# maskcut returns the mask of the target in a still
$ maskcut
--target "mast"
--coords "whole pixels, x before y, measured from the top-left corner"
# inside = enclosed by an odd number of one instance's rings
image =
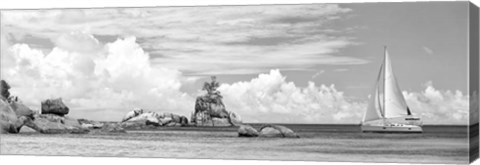
[[[384,69],[383,76],[383,105],[382,112],[383,110],[382,117],[384,126],[386,123],[386,110],[385,112],[386,108],[385,99],[386,99],[385,95],[386,91],[386,71],[387,71],[386,69],[387,67],[382,68]],[[384,66],[386,66],[387,62],[387,46],[384,46]]]

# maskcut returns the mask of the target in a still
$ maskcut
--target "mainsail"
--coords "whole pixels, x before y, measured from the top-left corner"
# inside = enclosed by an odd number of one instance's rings
[[[396,79],[393,73],[392,67],[387,49],[385,47],[384,58],[384,62],[380,69],[379,75],[378,75],[374,91],[370,98],[367,109],[363,119],[363,122],[371,121],[380,119],[400,117],[408,115],[412,115],[408,107],[401,91],[399,87]]]

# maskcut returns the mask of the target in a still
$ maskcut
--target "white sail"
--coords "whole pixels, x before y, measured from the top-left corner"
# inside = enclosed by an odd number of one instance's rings
[[[374,91],[370,97],[370,99],[368,105],[367,110],[363,118],[363,122],[371,121],[381,119],[383,118],[382,111],[381,109],[383,101],[380,101],[384,99],[380,99],[380,91],[379,87],[381,84],[380,79],[383,72],[383,64],[380,69],[380,71],[376,81],[376,85],[375,86]]]
[[[370,98],[367,108],[367,110],[363,118],[363,122],[371,121],[380,119],[400,117],[410,115],[410,112],[408,108],[405,100],[398,85],[395,77],[393,73],[389,55],[385,48],[385,56],[384,63],[381,67],[377,79],[374,91]]]
[[[384,74],[385,78],[384,79],[384,95],[385,93],[384,100],[384,106],[385,112],[384,117],[387,118],[393,118],[408,115],[408,108],[405,100],[394,75],[393,72],[389,56],[387,49],[385,49],[385,65],[384,70],[385,68]]]

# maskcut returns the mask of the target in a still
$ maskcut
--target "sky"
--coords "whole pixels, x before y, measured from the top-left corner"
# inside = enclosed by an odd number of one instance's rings
[[[367,3],[239,6],[176,7],[31,10],[5,10],[1,12],[1,75],[12,87],[11,93],[17,96],[26,104],[34,109],[40,109],[40,101],[49,98],[62,97],[65,103],[71,110],[70,117],[112,121],[121,120],[124,114],[136,107],[158,112],[172,112],[189,117],[194,109],[195,98],[203,94],[202,85],[213,74],[221,84],[218,90],[222,93],[227,110],[239,114],[245,122],[355,124],[360,122],[374,85],[383,56],[383,46],[388,47],[394,71],[408,105],[414,114],[422,117],[425,124],[467,124],[468,118],[467,69],[467,2],[419,2],[415,3]]]

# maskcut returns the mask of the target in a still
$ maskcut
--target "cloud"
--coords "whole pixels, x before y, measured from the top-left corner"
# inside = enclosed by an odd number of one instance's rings
[[[97,51],[97,50],[102,48],[99,41],[91,35],[87,35],[86,33],[82,32],[70,32],[69,34],[65,34],[61,35],[57,38],[54,40],[56,47],[60,48],[64,50],[77,52],[86,53]]]
[[[16,44],[11,46],[6,56],[12,57],[9,62],[14,67],[6,67],[3,76],[13,86],[12,93],[19,96],[26,104],[39,110],[41,100],[54,97],[62,97],[67,105],[71,107],[73,116],[102,120],[119,120],[128,111],[135,107],[140,107],[150,110],[165,111],[188,115],[193,108],[194,97],[180,91],[181,85],[191,80],[186,78],[177,70],[159,67],[152,67],[149,60],[150,56],[136,42],[135,37],[128,37],[123,39],[119,39],[112,43],[101,45],[97,42],[85,44],[79,49],[66,50],[71,45],[62,45],[66,48],[55,47],[49,54],[44,54],[39,50],[32,48],[25,44]],[[91,35],[80,33],[70,33],[61,40],[72,43],[83,39],[97,41]],[[106,112],[111,116],[97,116],[91,114],[101,114]],[[193,104],[184,104],[191,101]],[[96,113],[91,110],[98,110]]]
[[[419,92],[408,92],[404,91],[403,94],[409,106],[414,114],[420,115],[425,123],[430,124],[468,124],[469,110],[469,98],[468,94],[464,94],[459,91],[442,90],[438,90],[434,88],[432,82],[427,82],[425,91]]]
[[[146,8],[94,9],[42,10],[19,10],[2,12],[2,35],[12,35],[18,40],[30,35],[36,38],[45,39],[50,39],[56,46],[65,50],[78,49],[85,49],[85,44],[94,44],[87,38],[79,38],[74,35],[62,35],[77,31],[98,36],[136,36],[138,44],[151,55],[153,67],[167,67],[176,69],[188,75],[227,74],[256,74],[266,72],[271,68],[278,68],[284,70],[303,70],[310,69],[316,65],[351,65],[366,64],[367,60],[351,56],[345,56],[337,53],[342,49],[356,43],[354,39],[342,33],[350,28],[331,27],[333,22],[353,11],[335,4],[304,5],[227,6],[205,7],[170,7]],[[75,37],[68,39],[64,37]]]
[[[422,47],[425,52],[430,55],[433,55],[434,53],[435,52],[431,49],[425,46]]]
[[[270,122],[275,123],[279,122],[294,123],[359,123],[363,111],[366,107],[365,104],[348,99],[342,92],[336,90],[334,85],[327,86],[325,85],[316,86],[314,82],[309,82],[307,87],[298,87],[292,82],[287,82],[286,77],[281,74],[279,70],[272,70],[267,74],[261,74],[256,78],[249,81],[239,82],[231,84],[222,84],[219,88],[224,97],[224,102],[228,110],[236,112],[242,116],[242,118],[248,122]]]
[[[326,70],[321,70],[317,72],[313,75],[312,74],[312,79],[314,79],[320,75],[326,72],[324,71]]]

